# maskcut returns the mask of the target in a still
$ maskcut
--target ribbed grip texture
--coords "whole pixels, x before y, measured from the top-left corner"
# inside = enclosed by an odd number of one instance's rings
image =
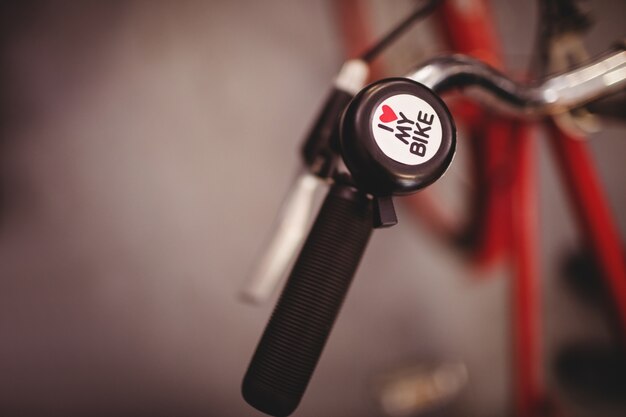
[[[312,375],[372,232],[372,202],[361,193],[346,185],[336,184],[330,190],[307,239],[253,357],[243,382],[242,393],[248,403],[259,410],[273,416],[288,416],[296,409]]]

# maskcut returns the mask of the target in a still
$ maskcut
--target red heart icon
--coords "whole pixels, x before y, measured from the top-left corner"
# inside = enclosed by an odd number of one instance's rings
[[[394,121],[398,118],[395,112],[387,105],[383,105],[382,108],[383,112],[379,119],[384,123],[388,123]]]

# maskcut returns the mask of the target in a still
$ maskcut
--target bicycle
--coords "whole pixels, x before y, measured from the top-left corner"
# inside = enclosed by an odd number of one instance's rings
[[[374,83],[358,94],[343,115],[340,142],[324,148],[323,156],[329,156],[330,162],[340,154],[351,176],[331,163],[315,165],[336,181],[330,191],[258,348],[244,383],[244,397],[258,407],[274,415],[288,415],[295,407],[307,384],[373,227],[391,226],[397,222],[390,195],[413,192],[428,185],[441,176],[451,161],[454,151],[454,126],[444,104],[428,90],[402,78]],[[623,88],[626,55],[623,44],[618,50],[574,70],[546,78],[538,85],[516,83],[491,67],[469,57],[449,56],[428,61],[407,77],[428,87],[440,95],[456,87],[480,86],[493,100],[521,118],[561,113]],[[422,140],[434,113],[441,123],[441,144],[425,163],[436,157],[437,164],[423,165],[427,171],[406,170],[397,163],[412,167],[412,157],[426,158],[427,143],[416,140],[409,142],[406,128],[388,132],[385,124],[400,120],[404,126],[420,126],[410,133]],[[412,121],[392,109],[405,107],[406,103],[394,101],[394,97],[400,96],[407,91],[428,104]],[[380,129],[397,138],[396,144],[408,145],[409,153],[381,148],[381,139],[371,132],[382,123]],[[328,295],[328,304],[317,305],[310,291]],[[272,386],[283,392],[269,400],[262,393],[269,394],[266,386]],[[314,280],[334,275],[338,283],[326,288],[323,281]],[[588,74],[586,81],[570,86],[567,80]],[[319,266],[318,256],[332,259],[329,265]],[[297,358],[289,357],[285,349],[303,353]],[[300,329],[317,329],[315,336],[303,334]],[[617,81],[609,85],[603,84],[601,80],[611,78]],[[378,118],[378,124],[366,125],[363,120],[372,121]],[[318,276],[321,267],[330,269]],[[310,345],[300,341],[309,336]],[[527,397],[534,397],[536,392],[526,392]],[[282,367],[284,372],[279,375],[274,372]],[[335,230],[344,230],[344,234],[336,235]],[[537,403],[535,398],[526,399],[530,403]],[[345,231],[346,223],[354,228]],[[346,239],[345,246],[337,242]],[[346,247],[348,252],[340,252]]]

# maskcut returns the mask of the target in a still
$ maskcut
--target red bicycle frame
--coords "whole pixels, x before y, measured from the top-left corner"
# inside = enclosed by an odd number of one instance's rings
[[[472,170],[476,191],[471,202],[472,212],[470,223],[465,231],[470,241],[475,266],[487,267],[505,258],[509,260],[513,273],[511,299],[514,360],[513,365],[516,416],[529,417],[555,413],[546,407],[550,404],[542,379],[543,359],[541,353],[541,314],[537,201],[535,142],[535,125],[496,115],[473,103],[462,101],[453,107],[454,118],[465,127],[471,148]],[[596,260],[610,293],[623,330],[626,336],[626,266],[618,233],[592,161],[584,141],[572,137],[562,131],[552,122],[548,122],[548,136],[577,217],[578,225]],[[476,0],[472,2],[443,1],[438,16],[442,34],[454,51],[476,57],[501,69],[503,60],[494,23],[486,0]],[[364,5],[358,0],[339,1],[339,13],[348,55],[355,56],[372,40],[366,23]],[[452,228],[437,211],[428,192],[423,192],[405,199],[415,212],[426,216],[447,238],[454,238]]]

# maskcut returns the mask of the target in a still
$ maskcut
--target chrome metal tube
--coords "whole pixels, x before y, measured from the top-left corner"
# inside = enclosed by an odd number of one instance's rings
[[[435,58],[420,66],[406,77],[423,84],[440,94],[455,89],[461,89],[469,95],[478,95],[480,100],[486,99],[487,104],[503,108],[522,117],[530,117],[561,113],[626,88],[626,49],[622,43],[619,48],[596,58],[587,64],[564,73],[554,75],[538,82],[523,83],[512,80],[497,70],[480,61],[464,55],[452,55]]]

